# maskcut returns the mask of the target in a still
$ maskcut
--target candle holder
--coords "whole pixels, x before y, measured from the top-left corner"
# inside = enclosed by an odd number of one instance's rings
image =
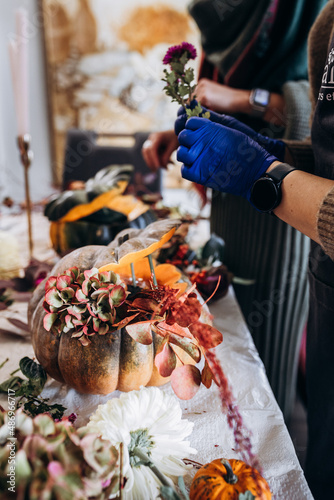
[[[29,134],[19,135],[17,139],[21,162],[24,168],[25,194],[28,225],[29,249],[29,257],[31,261],[33,253],[32,223],[31,222],[31,202],[30,195],[29,178],[28,171],[32,161],[33,157],[33,153],[30,149],[31,137]]]

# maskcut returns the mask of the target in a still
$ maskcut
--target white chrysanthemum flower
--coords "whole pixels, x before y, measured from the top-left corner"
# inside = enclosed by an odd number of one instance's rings
[[[120,398],[111,399],[105,404],[99,406],[87,425],[92,432],[96,432],[106,439],[119,449],[120,443],[123,442],[123,475],[127,480],[125,484],[123,496],[125,500],[155,500],[158,496],[161,483],[149,467],[139,464],[139,459],[133,452],[135,446],[145,453],[162,474],[170,478],[174,478],[185,475],[190,467],[185,465],[182,459],[198,451],[190,447],[190,442],[183,440],[190,435],[194,424],[182,418],[182,410],[176,397],[165,393],[156,387],[142,388],[138,391],[133,391],[121,394]]]

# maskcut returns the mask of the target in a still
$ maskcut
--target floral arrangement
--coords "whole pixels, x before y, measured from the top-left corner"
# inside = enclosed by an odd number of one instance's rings
[[[124,327],[127,333],[137,342],[149,346],[153,341],[153,333],[162,337],[161,349],[155,356],[155,364],[163,377],[171,377],[171,386],[176,395],[181,399],[191,399],[198,391],[202,384],[209,388],[214,380],[219,389],[223,411],[227,414],[228,423],[234,432],[236,448],[246,462],[261,470],[252,450],[249,434],[245,431],[242,418],[236,405],[226,377],[213,349],[222,342],[223,336],[216,328],[200,321],[203,305],[195,292],[196,284],[180,294],[180,290],[166,285],[158,285],[152,265],[152,280],[149,287],[143,288],[132,286],[131,292],[125,283],[120,280],[119,276],[111,271],[100,272],[95,268],[80,273],[78,269],[74,267],[57,276],[51,276],[46,283],[44,328],[56,335],[68,334],[79,339],[82,344],[89,347],[89,337],[93,335],[104,335]],[[184,351],[197,363],[204,357],[204,364],[203,368],[181,361],[174,347],[179,347]],[[181,362],[181,366],[177,366],[178,358]]]
[[[177,283],[183,277],[172,265],[164,263],[155,267],[151,254],[162,248],[175,233],[175,223],[160,221],[140,232],[134,230],[120,233],[112,251],[113,260],[99,269],[95,268],[81,272],[76,266],[46,280],[44,296],[44,328],[58,337],[67,335],[76,338],[89,352],[91,341],[98,345],[92,337],[108,335],[105,341],[111,343],[114,332],[116,337],[129,335],[135,342],[148,346],[154,343],[157,348],[153,355],[154,364],[162,378],[170,377],[172,389],[180,399],[190,399],[196,394],[202,384],[208,388],[215,382],[218,388],[223,411],[226,415],[228,424],[234,433],[235,443],[234,450],[240,454],[243,460],[259,470],[259,465],[252,451],[249,432],[245,427],[228,382],[214,349],[222,342],[222,334],[209,324],[205,323],[205,315],[209,317],[205,304],[196,291],[196,285],[185,282]],[[186,360],[181,354],[183,350],[186,355]],[[93,262],[99,262],[94,256]],[[41,330],[41,344],[43,334]]]
[[[104,335],[125,327],[127,333],[138,342],[149,346],[153,341],[153,332],[163,338],[160,351],[155,358],[155,363],[161,376],[166,377],[172,376],[171,381],[173,389],[180,399],[190,399],[199,389],[201,382],[209,388],[212,382],[212,374],[209,366],[206,361],[202,370],[189,363],[177,367],[178,356],[174,348],[175,345],[184,351],[197,363],[202,359],[202,351],[215,347],[222,342],[222,334],[212,326],[200,321],[203,305],[194,291],[195,285],[180,295],[179,289],[152,283],[149,288],[131,287],[129,291],[126,283],[121,281],[120,277],[112,271],[100,272],[95,268],[80,273],[78,267],[72,267],[59,276],[52,276],[46,281],[44,306],[46,313],[44,320],[44,328],[55,335],[68,334],[80,341],[84,346],[88,346],[92,335]]]
[[[197,57],[197,52],[194,46],[187,42],[183,42],[179,45],[173,46],[169,48],[163,59],[163,64],[170,66],[170,71],[164,68],[164,73],[165,77],[162,79],[166,84],[164,88],[165,93],[172,98],[172,102],[176,102],[185,108],[188,117],[195,116],[201,116],[205,118],[210,118],[210,112],[204,112],[200,103],[195,101],[196,95],[195,96],[196,84],[193,83],[194,79],[194,72],[193,68],[186,68],[187,63]]]
[[[197,453],[185,439],[190,436],[194,424],[188,420],[182,419],[182,410],[176,398],[155,387],[143,388],[139,390],[121,394],[119,398],[110,399],[106,404],[100,405],[91,417],[87,427],[89,431],[98,434],[112,443],[120,454],[122,442],[122,468],[121,473],[124,479],[123,497],[127,500],[144,500],[157,498],[160,494],[164,498],[172,498],[176,500],[179,496],[164,496],[173,484],[170,479],[174,481],[179,477],[183,477],[191,467],[182,460],[192,454]]]
[[[68,418],[55,423],[50,416],[45,414],[32,418],[23,413],[22,410],[17,410],[15,416],[15,428],[11,423],[12,419],[11,412],[0,411],[0,483],[1,499],[6,500],[12,498],[14,492],[17,499],[29,498],[34,499],[47,498],[78,499],[106,499],[119,491],[119,483],[116,467],[118,455],[116,448],[112,446],[110,442],[91,432],[86,428],[75,429]],[[10,434],[8,438],[9,429],[13,429]]]

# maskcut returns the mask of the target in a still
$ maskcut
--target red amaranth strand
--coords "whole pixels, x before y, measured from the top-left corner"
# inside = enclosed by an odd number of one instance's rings
[[[214,352],[209,350],[207,350],[205,354],[218,386],[220,394],[223,411],[226,412],[228,425],[233,430],[236,447],[236,451],[240,453],[243,461],[259,471],[262,475],[262,470],[258,460],[252,450],[252,446],[248,431],[243,422],[242,417],[236,404],[227,379],[219,362]]]

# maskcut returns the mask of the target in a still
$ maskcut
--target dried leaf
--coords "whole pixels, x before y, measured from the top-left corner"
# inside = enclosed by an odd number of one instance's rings
[[[13,318],[7,318],[7,321],[14,325],[15,326],[25,331],[30,332],[28,325],[20,320]]]
[[[213,375],[209,365],[207,362],[207,360],[205,360],[205,364],[201,374],[202,382],[205,387],[209,389],[211,387],[213,379]]]
[[[120,329],[127,325],[135,318],[140,314],[138,313],[136,313],[121,320],[117,323],[113,323],[112,328],[118,327],[116,328],[119,329]]]
[[[140,343],[145,345],[149,345],[152,344],[153,340],[151,328],[151,325],[152,321],[144,321],[146,322],[136,323],[131,325],[127,325],[125,328],[128,334],[136,341]]]
[[[190,325],[189,328],[190,331],[198,341],[200,345],[206,349],[214,348],[221,343],[223,339],[223,335],[215,328],[209,325],[203,323],[197,322]]]
[[[181,337],[170,332],[169,337],[169,342],[170,342],[178,346],[182,349],[193,358],[196,363],[200,361],[201,357],[201,352],[199,348],[192,342],[187,338]]]
[[[163,329],[170,333],[170,332],[174,333],[178,336],[189,338],[191,340],[195,339],[194,338],[187,328],[183,328],[176,323],[170,325],[163,321],[160,321],[158,325],[157,325],[159,329]]]
[[[188,296],[184,302],[178,302],[171,308],[169,316],[172,316],[175,322],[179,324],[182,327],[188,327],[192,323],[197,321],[200,317],[202,309],[202,306],[196,297]]]
[[[175,368],[176,368],[177,360],[175,353],[167,341],[163,347],[161,351],[155,356],[155,364],[159,372],[162,377],[169,377],[172,373]]]
[[[137,297],[139,298],[135,298],[131,303],[131,306],[140,310],[147,312],[151,312],[156,310],[158,305],[158,303],[156,300],[147,298]]]
[[[192,365],[183,365],[183,366],[176,368],[173,372],[171,376],[171,385],[173,390],[178,397],[183,400],[188,400],[195,396],[198,391],[201,384],[201,376],[200,372],[198,368]]]

